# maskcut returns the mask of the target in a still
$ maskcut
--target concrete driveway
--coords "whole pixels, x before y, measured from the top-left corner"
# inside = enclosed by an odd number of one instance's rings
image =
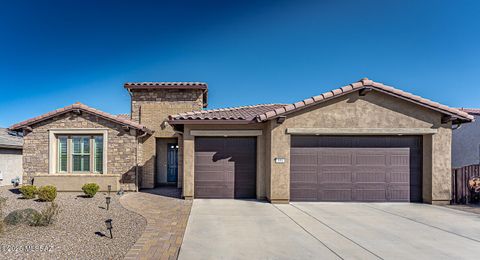
[[[180,252],[179,259],[477,259],[480,255],[480,215],[458,211],[441,207],[422,204],[362,203],[292,203],[288,205],[273,205],[266,202],[234,200],[194,200],[184,239]]]

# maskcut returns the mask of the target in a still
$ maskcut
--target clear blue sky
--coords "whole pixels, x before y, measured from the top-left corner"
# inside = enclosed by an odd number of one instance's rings
[[[301,1],[110,1],[12,1],[0,0],[0,126],[6,126],[79,101],[110,113],[129,113],[129,97],[122,84],[128,81],[206,81],[209,85],[209,108],[276,102],[293,102],[367,77],[451,106],[460,107],[480,107],[480,1]]]

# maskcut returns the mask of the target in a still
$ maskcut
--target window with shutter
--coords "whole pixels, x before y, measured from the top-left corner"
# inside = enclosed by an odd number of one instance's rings
[[[58,163],[57,161],[57,171],[63,173],[103,173],[104,165],[103,166],[104,150],[103,135],[76,135],[72,136],[68,135],[59,135],[57,138],[58,145],[57,152]]]

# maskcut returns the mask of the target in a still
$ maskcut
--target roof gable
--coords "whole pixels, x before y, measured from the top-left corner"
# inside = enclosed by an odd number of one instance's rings
[[[463,111],[443,105],[398,89],[364,78],[364,79],[346,86],[329,91],[320,95],[305,99],[301,101],[268,111],[268,112],[260,114],[256,117],[257,122],[261,122],[273,119],[277,117],[286,115],[312,106],[356,91],[367,90],[375,90],[425,107],[439,112],[451,117],[452,121],[465,122],[469,122],[474,120],[474,117]]]
[[[122,116],[116,116],[93,108],[78,102],[75,104],[61,108],[39,116],[24,121],[13,125],[8,130],[19,130],[54,117],[63,114],[70,112],[82,111],[98,116],[116,123],[130,127],[147,133],[151,133],[152,131],[144,126],[126,118]]]

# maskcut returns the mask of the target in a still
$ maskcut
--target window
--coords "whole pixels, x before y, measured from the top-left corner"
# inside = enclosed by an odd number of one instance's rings
[[[103,160],[104,152],[103,135],[58,135],[56,139],[58,144],[57,149],[57,156],[58,160],[57,167],[57,171],[61,173],[103,173]]]

